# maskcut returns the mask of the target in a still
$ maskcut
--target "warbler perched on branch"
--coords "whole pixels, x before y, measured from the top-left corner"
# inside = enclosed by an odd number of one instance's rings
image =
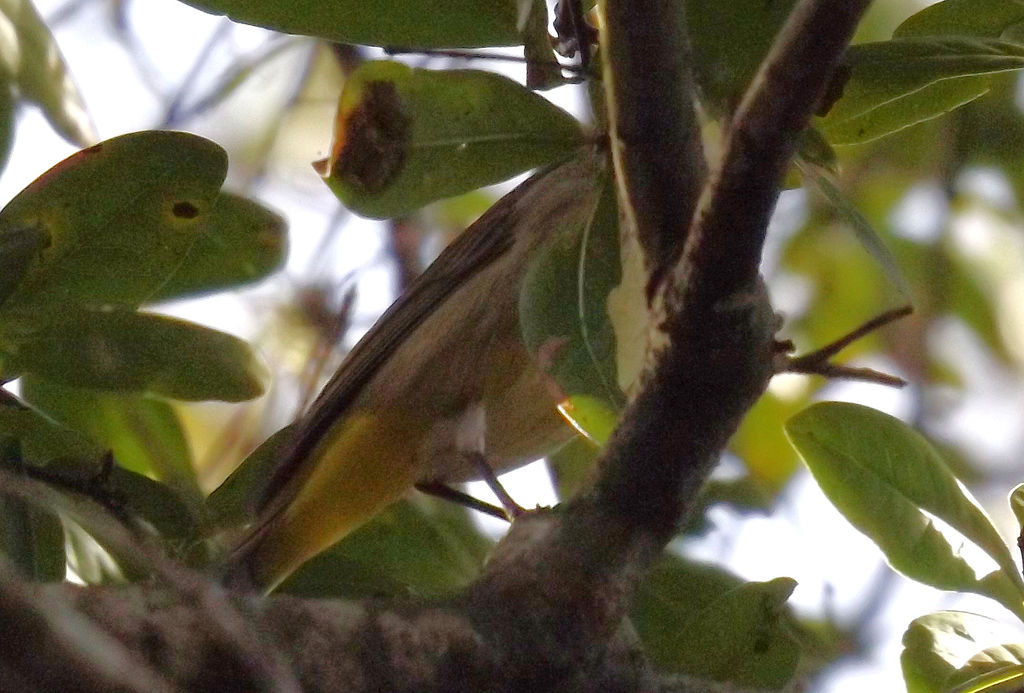
[[[419,483],[456,483],[481,477],[474,455],[500,474],[556,450],[575,434],[557,411],[558,389],[525,346],[520,332],[519,305],[522,281],[539,250],[562,232],[583,227],[600,194],[604,152],[587,147],[572,161],[540,171],[502,198],[444,250],[352,350],[298,425],[295,437],[268,484],[255,522],[231,555],[229,580],[269,591],[303,563],[359,527]]]

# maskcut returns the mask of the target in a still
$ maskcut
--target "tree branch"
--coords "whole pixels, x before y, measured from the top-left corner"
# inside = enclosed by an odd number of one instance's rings
[[[767,226],[798,136],[805,129],[834,72],[840,58],[870,0],[804,0],[798,3],[743,97],[727,134],[721,163],[705,187],[687,240],[686,259],[675,268],[680,275],[672,282],[676,302],[715,304],[745,290],[756,275]],[[679,288],[693,295],[683,301]]]
[[[607,0],[600,5],[605,22],[601,37],[604,84],[610,136],[617,177],[622,237],[642,250],[646,273],[656,278],[675,262],[682,250],[686,231],[707,173],[695,103],[695,88],[691,70],[690,50],[685,27],[685,2],[681,0]]]

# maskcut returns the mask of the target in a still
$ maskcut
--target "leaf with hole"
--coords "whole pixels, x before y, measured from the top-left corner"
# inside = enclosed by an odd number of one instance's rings
[[[251,254],[241,262],[253,262],[257,274],[277,262],[282,248],[270,214],[244,205],[234,197],[218,198],[227,167],[226,154],[217,144],[187,133],[153,131],[123,135],[77,153],[50,169],[25,189],[0,212],[0,246],[22,243],[35,251],[27,271],[5,305],[55,305],[67,303],[114,304],[133,307],[167,294],[160,294],[179,271],[183,271],[182,289],[195,290],[200,279],[209,280],[210,269],[190,270],[184,263],[197,260],[189,254],[198,243],[201,251],[223,243],[221,227],[228,227],[227,238],[237,238],[244,223],[258,224],[258,228],[245,228],[250,243],[266,245],[260,252],[271,259],[254,263]],[[28,230],[42,239],[23,240]],[[224,270],[233,282],[237,269]],[[230,217],[245,211],[244,221]],[[271,228],[269,240],[260,236]],[[213,283],[225,283],[223,274]]]
[[[252,200],[228,193],[221,193],[215,200],[199,230],[195,242],[186,252],[172,275],[147,299],[151,302],[195,296],[245,285],[259,281],[282,267],[287,253],[287,238],[285,222],[280,216]]]
[[[436,71],[412,68],[396,62],[380,61],[363,64],[347,81],[340,97],[330,157],[315,164],[327,184],[345,205],[361,215],[376,218],[392,217],[418,208],[430,202],[505,180],[521,172],[569,157],[582,143],[581,125],[569,114],[510,79],[493,73],[471,70]]]
[[[941,589],[975,592],[992,598],[1024,618],[1024,582],[1006,545],[984,512],[962,487],[933,448],[920,434],[893,417],[864,406],[838,402],[819,402],[787,421],[786,433],[831,503],[856,527],[877,543],[892,567],[911,578]],[[969,561],[940,530],[933,518],[941,520],[991,558],[999,568],[983,577],[978,576],[979,561]]]

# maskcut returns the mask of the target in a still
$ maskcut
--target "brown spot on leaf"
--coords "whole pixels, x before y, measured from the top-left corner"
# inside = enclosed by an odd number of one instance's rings
[[[186,201],[178,201],[172,207],[172,214],[176,217],[182,219],[195,219],[199,214],[199,209],[193,203]]]
[[[394,84],[382,80],[366,84],[363,99],[342,118],[338,125],[331,160],[331,175],[337,175],[345,182],[357,189],[371,194],[382,191],[403,168],[408,151],[412,119],[406,112]]]

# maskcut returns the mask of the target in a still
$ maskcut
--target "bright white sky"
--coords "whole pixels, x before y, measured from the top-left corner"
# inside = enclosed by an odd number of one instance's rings
[[[720,507],[710,511],[715,528],[707,538],[685,544],[688,554],[724,564],[748,579],[763,580],[786,575],[800,582],[791,601],[803,614],[865,620],[869,640],[877,644],[869,659],[842,665],[820,690],[847,692],[902,690],[899,668],[900,638],[909,620],[934,610],[956,608],[1008,618],[1001,608],[982,598],[955,596],[924,587],[891,573],[875,547],[836,512],[804,472],[787,489],[775,515],[749,520]],[[392,298],[390,268],[383,254],[378,224],[353,218],[344,228],[326,263],[320,244],[339,207],[307,163],[323,156],[329,143],[334,95],[326,95],[305,114],[304,137],[290,138],[273,156],[271,169],[256,181],[244,163],[255,159],[251,146],[266,118],[275,116],[272,105],[287,99],[287,86],[303,68],[311,44],[298,42],[264,69],[215,116],[187,122],[187,127],[227,147],[233,160],[230,181],[282,211],[289,220],[292,249],[287,276],[255,292],[257,310],[233,295],[172,307],[174,313],[249,337],[258,332],[262,320],[258,308],[315,269],[338,281],[353,271],[358,275],[357,323],[365,328]],[[267,31],[230,26],[172,0],[147,0],[131,4],[132,33],[144,49],[147,64],[140,66],[111,31],[105,3],[89,2],[55,31],[102,139],[156,126],[163,120],[169,101],[214,31],[228,32],[233,50],[219,50],[209,64],[216,71],[259,49],[269,38]],[[22,113],[10,164],[0,179],[0,202],[5,202],[46,169],[75,150],[57,136],[34,109]],[[1003,381],[1004,390],[969,400],[962,417],[951,423],[955,434],[977,431],[977,420],[1006,424],[1004,430],[1018,430],[1023,408],[1020,383]],[[858,401],[897,415],[909,413],[910,395],[873,385],[829,386],[827,398]],[[523,504],[550,503],[554,497],[543,469],[535,465],[503,478],[513,496]],[[928,236],[929,190],[921,190],[901,208],[907,236]],[[798,216],[803,200],[798,192],[784,198],[775,234],[786,233],[786,216]],[[989,243],[984,219],[966,219],[963,235],[966,243]],[[783,304],[800,304],[800,290],[780,282],[775,288]],[[64,0],[37,0],[44,18],[69,4]],[[951,326],[948,338],[957,349],[971,349],[970,339]],[[575,95],[569,90],[553,95],[562,106],[575,110]],[[998,496],[984,499],[990,507],[1004,514],[1003,506]],[[1000,517],[1005,536],[1012,537],[1012,521]],[[775,385],[781,392],[800,383],[781,381]],[[522,67],[506,68],[513,77],[521,78]],[[980,373],[977,382],[982,384],[990,373]],[[869,364],[892,371],[891,364]]]

